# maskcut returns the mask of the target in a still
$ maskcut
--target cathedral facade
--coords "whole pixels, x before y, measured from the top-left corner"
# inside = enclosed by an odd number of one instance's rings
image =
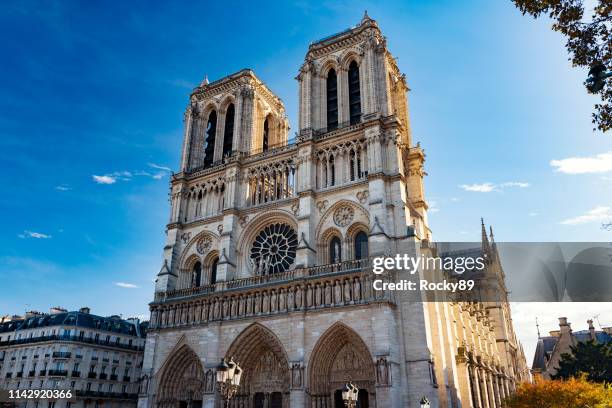
[[[251,70],[243,70],[211,83],[206,81],[193,91],[185,115],[181,168],[171,179],[171,210],[162,268],[158,274],[145,350],[139,408],[222,407],[215,381],[215,368],[222,358],[232,357],[245,370],[238,393],[228,402],[231,407],[275,408],[288,407],[330,408],[343,407],[340,390],[349,379],[359,388],[359,407],[419,407],[423,396],[435,407],[501,407],[501,401],[523,378],[525,370],[512,326],[507,303],[479,304],[414,302],[399,293],[373,290],[372,257],[398,253],[419,254],[431,241],[423,183],[425,152],[412,142],[406,94],[409,89],[376,22],[366,15],[357,26],[311,44],[296,79],[299,84],[299,130],[291,140],[283,103]],[[376,277],[391,281],[395,278],[391,273]]]

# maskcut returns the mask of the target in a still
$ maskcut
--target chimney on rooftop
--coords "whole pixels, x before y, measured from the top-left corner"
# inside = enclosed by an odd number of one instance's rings
[[[592,319],[588,319],[590,320],[587,320],[589,332],[592,340],[596,341],[596,334]]]
[[[90,314],[90,308],[88,307],[83,307],[79,309],[79,312],[85,314]]]
[[[67,312],[67,310],[61,307],[57,306],[50,308],[50,314],[52,315]]]

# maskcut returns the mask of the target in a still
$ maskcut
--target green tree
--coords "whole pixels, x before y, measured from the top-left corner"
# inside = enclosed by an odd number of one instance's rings
[[[554,22],[552,28],[566,36],[567,40],[566,45],[573,65],[579,67],[586,67],[599,74],[601,79],[600,86],[593,87],[593,82],[585,81],[588,91],[600,95],[601,103],[596,104],[593,115],[593,123],[595,127],[604,132],[612,128],[612,77],[605,77],[606,70],[612,69],[611,59],[612,55],[612,0],[595,0],[596,4],[590,19],[585,19],[583,0],[512,0],[522,13],[531,15],[536,18],[543,14],[549,16]]]
[[[552,379],[567,379],[584,374],[589,381],[603,383],[612,383],[612,344],[608,343],[597,343],[592,340],[585,342],[580,342],[575,346],[571,346],[571,353],[565,353],[561,355],[557,372]]]

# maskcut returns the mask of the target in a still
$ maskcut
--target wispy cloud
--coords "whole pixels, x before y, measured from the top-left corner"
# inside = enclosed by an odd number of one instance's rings
[[[502,191],[508,188],[526,188],[530,186],[530,183],[526,182],[518,181],[511,181],[505,182],[499,184],[495,184],[490,182],[469,184],[463,184],[458,186],[466,191],[470,192],[474,192],[487,193],[495,191]]]
[[[68,191],[72,189],[67,185],[63,184],[62,184],[55,187],[55,189],[59,191]]]
[[[173,170],[166,166],[160,165],[153,163],[148,163],[148,167],[149,166],[156,169],[161,170],[168,172],[173,172],[171,171]]]
[[[162,179],[162,178],[173,171],[168,167],[152,163],[148,163],[148,166],[159,171],[153,172],[149,172],[145,170],[129,171],[117,171],[101,175],[92,175],[93,181],[99,184],[114,184],[118,181],[129,181],[138,176],[150,177],[156,180]]]
[[[17,235],[19,238],[24,239],[32,238],[37,239],[48,239],[52,238],[52,236],[48,234],[37,232],[35,232],[26,230],[22,233]]]
[[[98,184],[104,184],[108,185],[116,183],[116,177],[115,177],[108,175],[101,175],[103,176],[97,175],[92,175],[93,180]]]
[[[530,217],[534,217],[540,215],[536,212],[531,212],[528,214]]]
[[[488,183],[474,184],[463,184],[458,187],[462,188],[466,191],[473,192],[480,192],[487,193],[492,191],[495,189],[495,185],[487,182]]]
[[[599,173],[612,172],[612,151],[600,154],[590,157],[572,157],[564,159],[550,161],[550,165],[558,172],[569,174],[578,174]]]
[[[501,186],[502,188],[507,187],[511,187],[526,188],[530,186],[530,183],[526,182],[522,182],[513,181],[509,182],[506,182],[501,184]]]
[[[561,224],[566,225],[579,225],[593,222],[597,222],[604,221],[612,219],[612,207],[606,206],[598,206],[584,214],[571,218],[562,221]]]
[[[436,213],[440,211],[440,210],[437,205],[437,202],[435,201],[430,201],[429,203],[429,207],[428,211],[431,213]]]
[[[114,285],[123,288],[130,288],[128,289],[138,288],[138,286],[134,284],[130,283],[122,282],[114,282]]]

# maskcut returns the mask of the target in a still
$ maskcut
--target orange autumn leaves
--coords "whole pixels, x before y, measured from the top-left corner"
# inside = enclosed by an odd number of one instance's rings
[[[505,401],[504,408],[511,408],[612,408],[612,385],[608,384],[601,384],[589,382],[583,376],[578,378],[572,378],[566,381],[558,380],[547,381],[545,380],[536,380],[534,384],[526,383],[519,385],[517,391],[512,397]]]

